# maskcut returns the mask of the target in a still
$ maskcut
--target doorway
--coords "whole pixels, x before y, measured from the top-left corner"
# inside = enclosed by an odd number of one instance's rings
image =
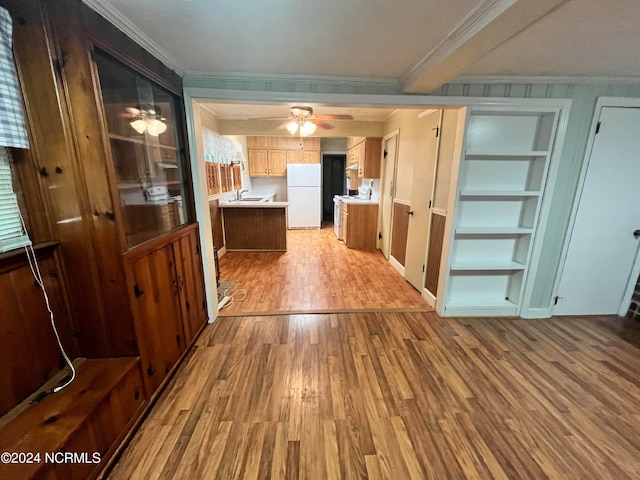
[[[630,291],[638,276],[638,253],[640,242],[640,181],[640,136],[637,129],[640,124],[640,108],[614,107],[601,107],[592,142],[592,147],[581,192],[558,290],[557,302],[553,310],[553,315],[614,314],[625,314],[630,302]]]
[[[334,206],[333,199],[334,195],[343,195],[345,192],[345,180],[346,154],[322,154],[322,211],[323,221],[333,222],[334,212]]]

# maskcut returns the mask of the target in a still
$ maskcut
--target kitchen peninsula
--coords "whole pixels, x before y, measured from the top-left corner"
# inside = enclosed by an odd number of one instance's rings
[[[242,250],[286,251],[287,210],[288,202],[273,202],[272,196],[253,200],[244,199],[223,201],[219,205],[223,210],[223,220],[226,247],[228,251]]]

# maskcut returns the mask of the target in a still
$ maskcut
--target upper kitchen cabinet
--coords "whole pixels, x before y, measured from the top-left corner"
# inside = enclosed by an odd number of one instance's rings
[[[375,137],[351,137],[348,142],[347,161],[349,167],[357,167],[358,178],[380,178],[382,145],[382,139]]]
[[[188,217],[184,197],[185,174],[182,138],[178,133],[177,97],[165,90],[101,51],[97,50],[94,55],[99,77],[107,130],[126,242],[129,248],[151,239],[187,223]]]
[[[286,165],[296,163],[320,163],[320,138],[316,137],[276,136],[247,136],[249,175],[255,177],[277,176],[281,177],[286,176]]]

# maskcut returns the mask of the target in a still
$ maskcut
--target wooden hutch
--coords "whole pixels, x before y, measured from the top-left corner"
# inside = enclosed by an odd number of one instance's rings
[[[15,251],[0,255],[0,359],[4,365],[0,374],[0,451],[31,452],[99,452],[98,464],[0,464],[0,478],[95,479],[103,473],[169,378],[208,319],[197,225],[194,220],[193,195],[188,158],[181,78],[79,0],[0,0],[12,16],[14,54],[24,102],[31,149],[12,151],[14,183],[38,257],[63,342],[79,371],[75,382],[58,393],[45,394],[61,379],[64,363],[56,345],[40,289],[34,283],[23,252]]]

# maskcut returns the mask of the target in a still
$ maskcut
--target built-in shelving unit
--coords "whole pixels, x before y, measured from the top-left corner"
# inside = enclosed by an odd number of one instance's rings
[[[470,111],[467,121],[464,148],[460,162],[449,253],[444,305],[444,314],[449,316],[518,315],[524,282],[528,268],[549,166],[550,154],[557,124],[557,112],[528,110],[522,111],[507,110],[501,111],[477,108]]]

